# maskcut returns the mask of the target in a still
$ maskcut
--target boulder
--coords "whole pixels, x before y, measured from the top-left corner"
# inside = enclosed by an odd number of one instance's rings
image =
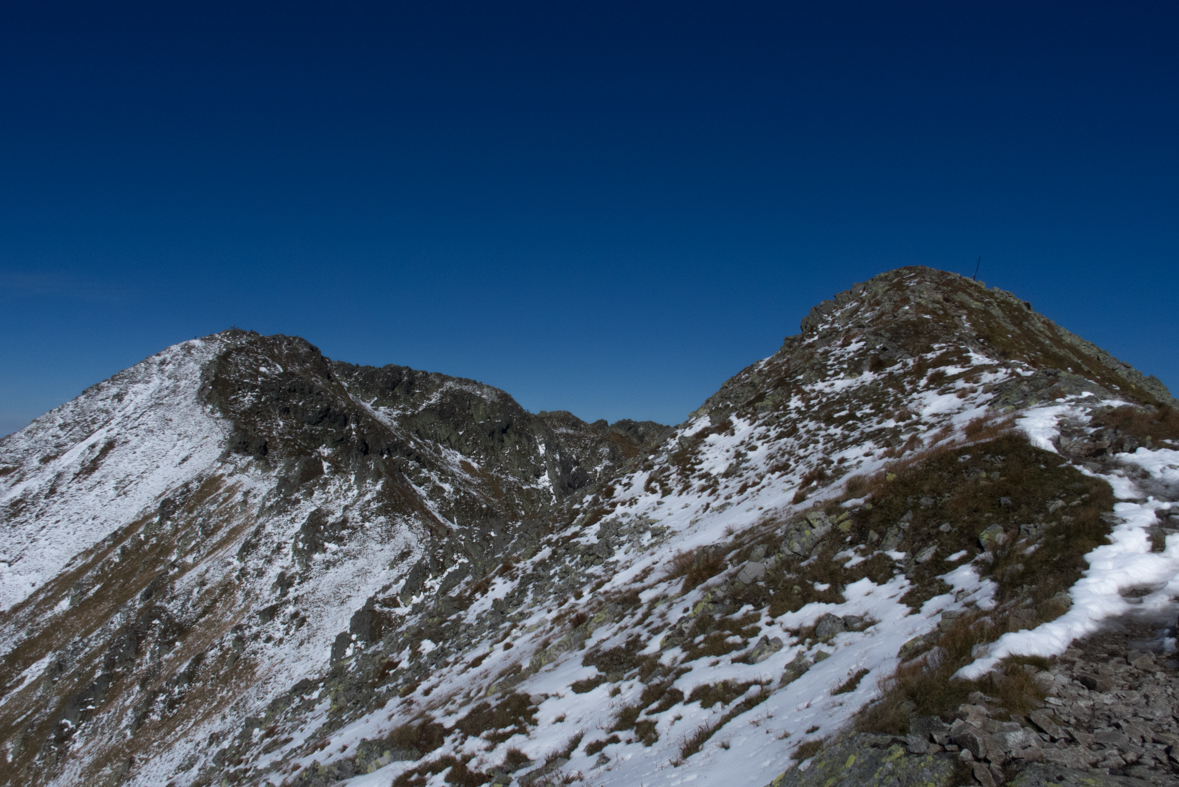
[[[985,550],[991,550],[1006,543],[1008,537],[1002,526],[998,524],[994,524],[989,526],[981,532],[978,539],[981,547]]]
[[[813,663],[801,653],[785,667],[780,685],[785,686],[796,680],[808,671]]]
[[[756,664],[765,660],[775,653],[779,651],[785,646],[781,639],[776,637],[771,639],[763,635],[747,656],[748,664]]]
[[[766,573],[765,563],[750,561],[743,566],[737,577],[738,581],[747,585],[757,582],[763,579]]]
[[[821,640],[827,640],[837,635],[846,631],[847,627],[843,619],[831,613],[826,613],[818,621],[816,625],[815,632],[816,637]]]

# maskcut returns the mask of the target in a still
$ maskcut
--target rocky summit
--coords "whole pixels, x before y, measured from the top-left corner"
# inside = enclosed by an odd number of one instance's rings
[[[365,367],[329,360],[305,340],[233,330],[174,346],[93,387],[0,443],[0,779],[4,784],[113,786],[670,785],[1138,785],[1179,783],[1179,416],[1167,388],[1043,317],[1017,296],[950,273],[908,267],[881,275],[816,306],[775,354],[740,371],[682,424],[585,422],[566,412],[528,413],[506,393],[477,382],[398,366]]]

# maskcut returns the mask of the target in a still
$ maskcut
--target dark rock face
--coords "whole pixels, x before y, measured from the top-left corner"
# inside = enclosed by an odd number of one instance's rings
[[[397,366],[365,367],[329,360],[303,339],[281,336],[266,337],[238,331],[231,344],[206,370],[201,393],[236,425],[228,449],[263,461],[283,476],[287,490],[293,492],[330,471],[352,474],[360,484],[386,482],[398,506],[427,516],[432,508],[454,523],[469,524],[480,520],[533,518],[547,514],[553,506],[599,480],[613,475],[623,464],[665,433],[667,428],[650,422],[585,423],[568,412],[529,414],[504,392],[474,381]],[[431,475],[453,478],[456,495],[432,494]],[[429,500],[422,501],[412,488],[425,489]]]

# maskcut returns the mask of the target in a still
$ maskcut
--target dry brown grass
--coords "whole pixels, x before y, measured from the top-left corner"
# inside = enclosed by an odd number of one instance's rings
[[[440,747],[447,736],[447,729],[442,725],[429,716],[423,715],[413,722],[403,724],[393,729],[386,738],[392,745],[402,749],[414,749],[422,754],[426,754]]]
[[[484,773],[470,770],[466,762],[451,755],[445,755],[434,760],[420,764],[398,776],[393,783],[394,787],[424,787],[432,776],[449,770],[445,778],[446,783],[468,787],[474,787],[488,783],[492,778]]]
[[[791,760],[800,761],[810,759],[821,751],[824,744],[824,740],[815,739],[803,743],[798,746],[791,755]]]
[[[707,723],[699,727],[682,741],[680,749],[680,755],[681,759],[686,759],[692,755],[700,751],[704,745],[715,733],[719,729],[719,725]]]
[[[851,692],[855,690],[864,677],[868,675],[871,670],[865,669],[860,669],[850,677],[842,684],[831,691],[832,696]]]
[[[1015,420],[1013,415],[1006,415],[995,413],[990,413],[971,420],[964,428],[963,433],[967,440],[973,442],[979,442],[996,439],[1011,433],[1015,427]]]
[[[520,693],[512,693],[503,697],[495,707],[486,702],[479,703],[465,716],[456,722],[455,727],[470,737],[482,737],[499,744],[518,733],[526,733],[528,728],[536,725],[535,708],[528,696]]]
[[[1094,426],[1114,429],[1134,437],[1143,442],[1179,441],[1179,413],[1167,406],[1155,407],[1139,407],[1126,405],[1095,416],[1091,422]]]
[[[725,570],[725,549],[715,546],[702,546],[693,551],[681,551],[673,557],[665,573],[665,579],[673,579],[682,576],[684,579],[681,591],[686,593]]]
[[[998,707],[1009,714],[1023,714],[1038,706],[1043,697],[1033,678],[1034,671],[1026,668],[1040,664],[1042,660],[1015,658],[1004,659],[1000,668],[977,680],[971,681],[954,678],[956,672],[974,660],[972,653],[974,646],[992,641],[1008,629],[1001,613],[989,616],[977,611],[959,618],[938,639],[934,650],[922,657],[901,665],[893,675],[880,682],[881,698],[862,709],[857,717],[856,726],[859,731],[906,735],[911,719],[929,716],[947,717],[962,704],[967,702],[971,693],[979,691],[996,700]]]
[[[587,755],[591,756],[598,753],[608,745],[621,743],[621,739],[616,735],[611,734],[608,738],[596,740],[586,745],[585,750]]]

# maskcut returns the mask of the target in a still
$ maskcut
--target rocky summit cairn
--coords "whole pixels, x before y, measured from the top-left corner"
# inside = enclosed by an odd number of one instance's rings
[[[878,276],[814,307],[777,353],[737,373],[682,424],[584,422],[567,412],[527,413],[508,394],[475,381],[397,366],[361,367],[329,359],[303,339],[232,330],[175,346],[109,379],[0,443],[0,783],[30,785],[249,785],[636,784],[865,785],[1135,785],[1179,783],[1176,635],[1179,536],[1179,417],[1166,387],[1046,319],[1018,297],[950,273],[910,267]]]

